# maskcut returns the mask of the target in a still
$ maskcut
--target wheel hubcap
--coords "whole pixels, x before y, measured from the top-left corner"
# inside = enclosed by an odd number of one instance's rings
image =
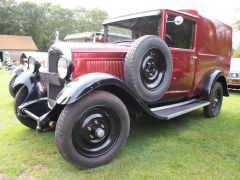
[[[103,106],[97,106],[89,109],[82,113],[76,121],[73,128],[72,135],[72,139],[74,146],[79,153],[89,157],[96,157],[101,155],[105,153],[111,149],[115,143],[118,138],[120,127],[119,118],[116,113],[111,108]]]
[[[95,135],[100,138],[101,138],[105,135],[105,131],[101,128],[97,128],[95,132]]]
[[[165,61],[163,56],[160,51],[159,51],[156,49],[150,49],[146,54],[143,59],[143,61],[141,65],[141,68],[140,73],[143,84],[148,90],[155,90],[159,88],[164,78],[165,74]]]

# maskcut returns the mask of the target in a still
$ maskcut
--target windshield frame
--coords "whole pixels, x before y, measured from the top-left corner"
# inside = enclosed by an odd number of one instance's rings
[[[155,10],[153,11],[149,11],[141,13],[127,15],[125,16],[121,16],[119,17],[106,20],[103,23],[103,29],[104,41],[105,43],[109,43],[108,40],[108,34],[111,34],[108,31],[108,26],[113,26],[110,24],[117,22],[128,20],[139,18],[145,17],[149,17],[153,16],[152,17],[156,16],[157,17],[158,15],[159,19],[159,23],[158,21],[159,30],[158,34],[159,38],[161,35],[161,31],[162,31],[160,27],[162,26],[162,14],[161,10]]]

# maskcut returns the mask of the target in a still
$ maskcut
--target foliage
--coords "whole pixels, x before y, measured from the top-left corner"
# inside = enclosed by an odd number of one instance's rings
[[[232,56],[235,57],[240,57],[240,47],[239,45],[236,49],[232,49]],[[238,19],[233,25],[234,30],[240,31],[240,19]],[[235,11],[236,15],[240,13],[240,9],[238,9]]]
[[[40,51],[47,51],[49,47],[53,42],[55,38],[55,32],[58,31],[60,32],[60,39],[62,39],[68,34],[87,31],[100,31],[102,21],[108,17],[107,13],[99,9],[92,9],[88,10],[83,8],[69,9],[47,3],[41,4],[40,5],[33,3],[29,2],[25,2],[17,3],[13,0],[0,0],[0,34],[25,35],[30,35],[33,39]]]
[[[97,168],[85,170],[78,170],[63,160],[55,145],[54,132],[37,133],[37,131],[28,129],[19,123],[13,113],[13,99],[8,92],[8,82],[11,76],[7,71],[0,70],[0,163],[0,178],[4,175],[11,179],[102,179],[106,180],[119,179],[239,179],[240,175],[240,113],[240,92],[231,92],[230,97],[224,98],[223,107],[219,116],[212,119],[205,118],[202,114],[202,109],[200,109],[169,121],[157,121],[150,117],[139,115],[134,119],[131,120],[131,131],[126,145],[121,152],[111,163]]]
[[[240,58],[240,48],[236,48],[238,49],[234,49],[233,53],[233,57],[238,58]]]
[[[236,29],[240,31],[240,19],[239,19],[235,22],[234,26]],[[236,10],[235,13],[238,14],[240,13],[240,8]]]

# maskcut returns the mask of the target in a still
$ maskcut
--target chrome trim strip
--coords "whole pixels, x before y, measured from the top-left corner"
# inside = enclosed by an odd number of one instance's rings
[[[197,106],[195,106],[191,108],[187,109],[183,111],[181,111],[177,113],[171,115],[167,117],[167,119],[171,119],[175,117],[179,116],[183,114],[185,114],[192,111],[202,107],[206,106],[210,104],[210,102],[206,102]]]
[[[56,42],[50,47],[49,52],[52,50],[56,49],[62,52],[64,57],[70,61],[72,61],[72,52],[69,46],[68,47],[68,43],[64,42]]]

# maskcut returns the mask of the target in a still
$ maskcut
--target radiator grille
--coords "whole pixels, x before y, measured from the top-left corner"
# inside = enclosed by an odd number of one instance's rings
[[[50,53],[49,51],[48,66],[49,72],[53,73],[57,73],[57,62],[60,56],[61,56],[61,52],[57,51],[51,51]],[[59,85],[49,84],[48,87],[48,98],[55,101],[57,96],[62,89],[63,87],[63,85]]]
[[[97,60],[90,60],[92,59],[86,61],[88,62],[86,63],[87,67],[87,71],[88,73],[95,72],[100,72],[104,73],[111,74],[120,78],[121,79],[125,78],[124,77],[124,73],[123,71],[124,61],[122,60],[114,60],[116,59],[110,60],[101,60],[103,59]]]

